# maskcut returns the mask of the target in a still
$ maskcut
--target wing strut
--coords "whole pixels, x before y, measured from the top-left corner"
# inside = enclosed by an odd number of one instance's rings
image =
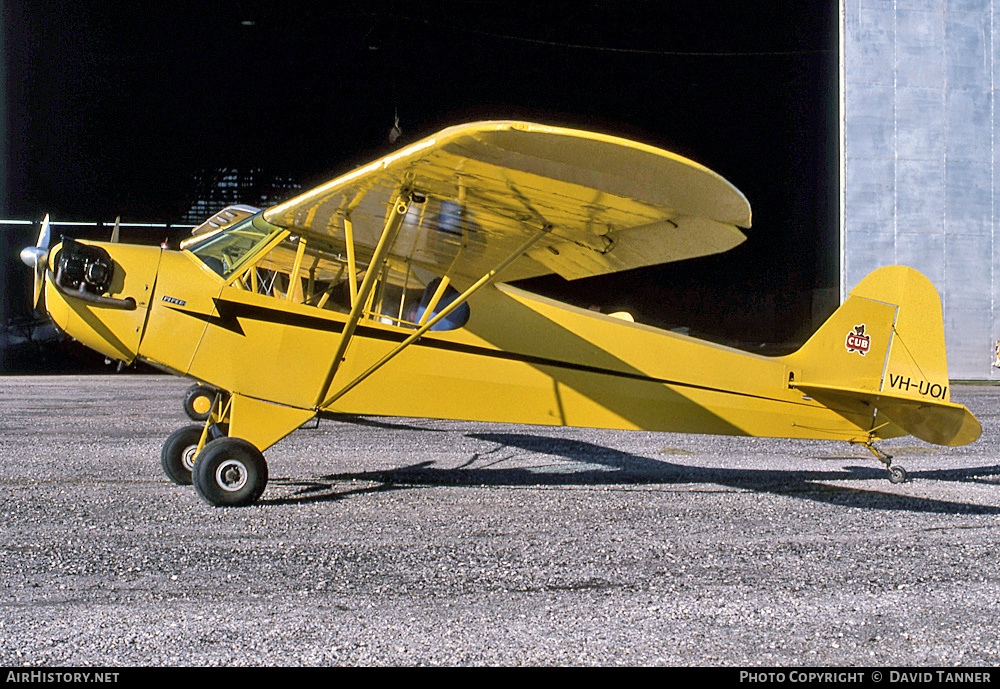
[[[349,214],[344,217],[344,226],[347,257],[350,297],[350,301],[352,309],[357,302],[358,287],[357,280],[357,275],[355,259],[355,251],[352,221]]]
[[[447,287],[450,283],[450,277],[446,274],[440,281],[438,287],[435,291],[426,307],[417,324],[420,327],[424,326],[430,317],[434,312]]]
[[[374,287],[379,270],[379,266],[385,259],[386,255],[393,244],[409,207],[411,200],[409,187],[402,187],[397,195],[361,285],[357,289],[357,295],[352,294],[353,301],[351,310],[344,328],[343,334],[334,356],[329,370],[317,400],[317,407],[328,393],[335,374],[344,357],[359,320],[362,315],[370,293]],[[349,241],[348,246],[353,254],[353,241]],[[353,263],[349,269],[354,270]]]
[[[482,288],[493,282],[502,270],[525,253],[542,237],[552,231],[552,225],[545,225],[516,250],[473,284],[432,318],[422,325],[407,338],[350,383],[317,406],[321,409],[333,403],[387,363],[404,349],[417,340]],[[328,389],[332,380],[331,374],[324,389],[324,394]],[[433,308],[429,305],[425,313],[430,312]],[[434,295],[439,299],[441,295]],[[443,292],[443,288],[437,291]]]

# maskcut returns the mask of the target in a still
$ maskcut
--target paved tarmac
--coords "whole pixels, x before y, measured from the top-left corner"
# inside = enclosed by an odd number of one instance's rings
[[[1000,503],[1000,387],[953,385],[953,400],[967,404],[984,424],[983,438],[968,447],[944,450],[907,437],[885,444],[912,477],[908,484],[890,485],[883,469],[864,449],[831,443],[584,430],[403,419],[361,419],[302,428],[267,452],[272,479],[258,506],[215,509],[161,474],[160,445],[168,433],[187,422],[180,405],[187,382],[163,376],[111,375],[101,377],[0,377],[0,661],[2,666],[263,665],[446,665],[993,666],[1000,663],[1000,575],[997,568]]]

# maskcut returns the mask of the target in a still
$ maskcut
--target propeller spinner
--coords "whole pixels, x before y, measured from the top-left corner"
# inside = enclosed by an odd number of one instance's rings
[[[47,213],[42,222],[36,246],[26,247],[20,252],[20,259],[29,267],[34,269],[34,286],[32,306],[37,309],[39,301],[47,263],[50,238],[50,227],[49,216]]]

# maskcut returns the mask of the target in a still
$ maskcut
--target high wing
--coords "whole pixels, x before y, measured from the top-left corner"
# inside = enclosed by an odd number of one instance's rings
[[[389,253],[391,257],[467,284],[495,268],[503,257],[543,229],[544,236],[503,270],[502,280],[509,281],[553,273],[574,279],[723,252],[746,240],[739,228],[749,228],[752,215],[746,198],[721,176],[683,157],[633,141],[595,133],[519,122],[497,121],[451,127],[264,212],[267,221],[337,249],[346,245],[346,227],[361,257],[371,256],[395,200],[404,189],[412,199]]]

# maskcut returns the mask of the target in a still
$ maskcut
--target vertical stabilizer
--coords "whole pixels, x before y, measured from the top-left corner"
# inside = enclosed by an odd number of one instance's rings
[[[892,266],[875,271],[867,277],[851,292],[852,296],[888,302],[898,306],[893,333],[881,389],[912,399],[950,400],[943,318],[940,298],[932,283],[918,271],[903,266]]]
[[[980,424],[964,406],[951,404],[941,303],[937,291],[927,278],[914,269],[901,266],[889,266],[874,271],[859,284],[841,306],[797,352],[786,357],[790,384],[829,407],[857,413],[871,413],[871,437],[890,437],[904,432],[934,444],[959,445],[974,441],[981,432]]]
[[[834,385],[849,382],[852,388],[877,392],[892,391],[903,397],[949,401],[947,366],[941,304],[937,291],[929,280],[917,271],[904,266],[889,266],[873,272],[852,290],[848,298],[792,358],[802,367],[802,378],[796,382]]]

